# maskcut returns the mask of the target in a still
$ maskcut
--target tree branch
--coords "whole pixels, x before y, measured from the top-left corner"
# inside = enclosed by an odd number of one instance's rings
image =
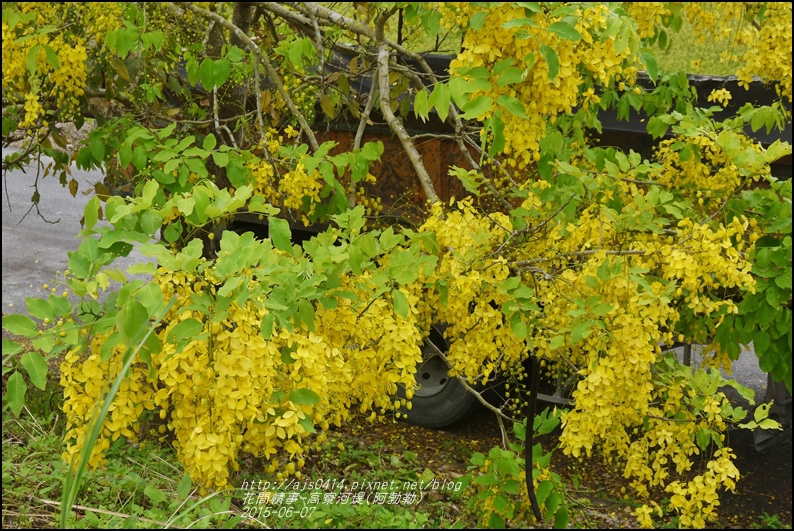
[[[432,204],[441,201],[436,193],[431,179],[423,163],[421,156],[416,149],[410,136],[400,120],[395,116],[390,107],[389,64],[389,48],[384,36],[385,23],[394,11],[385,12],[380,15],[376,23],[376,40],[378,51],[378,80],[381,112],[386,120],[390,128],[398,137],[415,170],[426,197]]]
[[[520,421],[506,415],[501,409],[496,407],[491,404],[477,391],[470,386],[466,378],[458,375],[456,378],[466,390],[472,394],[482,405],[495,414],[498,420],[502,434],[503,444],[507,447],[506,443],[507,439],[507,433],[503,423],[503,419],[513,422],[520,422]],[[426,343],[445,364],[450,367],[449,361],[443,352],[431,341],[427,340]]]
[[[228,30],[247,46],[249,50],[253,52],[257,60],[265,66],[268,76],[275,86],[284,100],[291,114],[296,118],[302,131],[306,136],[309,143],[315,152],[319,147],[316,137],[310,126],[302,113],[298,110],[280,79],[275,69],[270,62],[266,55],[262,53],[257,44],[246,34],[239,28],[222,16],[187,2],[184,6],[191,11],[216,22]]]
[[[376,95],[378,84],[373,78],[370,92],[364,111],[361,116],[354,140],[353,147],[354,152],[360,148],[366,126],[369,121],[369,119],[377,94]],[[356,193],[357,183],[351,179],[351,188],[349,202],[351,207],[355,206]]]
[[[535,264],[559,259],[572,258],[579,258],[594,255],[600,253],[608,255],[622,256],[631,255],[645,256],[644,255],[656,252],[657,251],[635,250],[625,250],[621,251],[599,250],[593,249],[562,254],[551,257],[541,257],[525,260],[519,260],[509,264],[513,267],[524,268]]]

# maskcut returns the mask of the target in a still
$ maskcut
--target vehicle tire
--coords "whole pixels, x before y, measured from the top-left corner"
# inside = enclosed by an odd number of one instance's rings
[[[401,412],[406,415],[407,421],[412,424],[429,428],[440,428],[453,424],[467,415],[478,402],[475,396],[466,390],[457,379],[448,375],[449,366],[436,354],[436,350],[427,343],[431,342],[443,352],[448,351],[448,345],[437,328],[433,327],[422,348],[423,361],[417,369],[416,376],[417,383],[411,403],[411,409],[401,408]],[[405,399],[405,388],[399,387],[398,396]]]

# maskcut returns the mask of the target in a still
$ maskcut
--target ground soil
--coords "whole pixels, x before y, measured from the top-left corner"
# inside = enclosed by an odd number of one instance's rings
[[[729,432],[729,444],[736,453],[736,464],[742,475],[735,493],[722,493],[719,520],[709,527],[743,529],[757,527],[773,522],[790,528],[792,523],[792,431],[790,427],[778,437],[776,446],[759,453],[754,449],[752,433],[745,430]],[[490,448],[501,443],[500,429],[494,415],[482,408],[456,424],[444,429],[429,429],[410,425],[405,422],[364,425],[355,423],[342,429],[364,446],[383,440],[391,452],[398,455],[407,450],[415,452],[425,467],[446,476],[466,473],[467,457],[473,451],[488,452]],[[565,456],[560,452],[555,452],[551,466],[568,485],[571,508],[571,527],[604,528],[637,528],[637,520],[631,515],[632,508],[621,489],[627,486],[619,471],[604,465],[598,458],[581,461]],[[547,450],[557,444],[558,432],[537,439]],[[776,516],[778,520],[768,520],[765,515]]]

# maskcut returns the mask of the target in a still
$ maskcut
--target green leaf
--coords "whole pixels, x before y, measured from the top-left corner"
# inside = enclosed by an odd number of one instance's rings
[[[210,133],[204,138],[203,143],[203,149],[209,151],[213,150],[215,147],[217,143],[217,141],[214,135]]]
[[[20,353],[24,348],[21,344],[11,340],[3,338],[2,341],[2,354],[4,358],[10,356]]]
[[[10,315],[2,317],[2,326],[12,334],[16,335],[20,335],[30,339],[36,337],[38,333],[38,329],[34,321],[27,316],[19,315]]]
[[[297,345],[293,344],[292,348],[284,346],[280,351],[281,357],[282,362],[288,365],[295,363],[296,359],[292,357],[292,353],[296,350]]]
[[[144,148],[140,146],[136,146],[132,152],[132,163],[135,168],[139,171],[143,171],[146,166],[148,158],[147,152]]]
[[[271,216],[268,217],[269,225],[269,235],[275,248],[292,254],[291,232],[288,221]]]
[[[155,487],[151,485],[147,485],[144,489],[144,494],[152,501],[154,505],[161,503],[167,499],[167,497],[162,491]]]
[[[491,470],[485,474],[478,476],[474,479],[474,482],[480,485],[488,486],[490,485],[494,485],[500,482],[500,479],[496,476],[494,471]]]
[[[21,363],[26,370],[32,383],[38,388],[42,390],[46,387],[48,367],[47,363],[43,357],[38,352],[30,351],[21,356]]]
[[[303,388],[293,390],[289,394],[289,399],[296,404],[311,406],[320,402],[320,396],[315,392],[309,389]]]
[[[571,343],[574,344],[589,336],[592,331],[592,321],[585,321],[580,323],[573,327],[571,334]]]
[[[163,302],[163,297],[161,289],[153,282],[142,287],[139,293],[139,297],[141,302],[148,311],[153,314],[158,310]]]
[[[405,295],[400,290],[396,289],[391,291],[392,297],[394,310],[400,317],[405,318],[408,316],[409,310],[409,304],[407,299]]]
[[[149,313],[143,305],[137,301],[131,301],[119,311],[116,317],[116,326],[126,344],[129,346],[138,341],[142,337],[148,326],[149,318]]]
[[[629,45],[630,32],[628,27],[624,25],[619,32],[618,36],[613,45],[614,53],[618,54],[622,53]]]
[[[423,89],[418,91],[414,100],[414,113],[417,118],[421,118],[424,122],[427,120],[429,114],[428,101],[428,96],[426,90]]]
[[[186,500],[190,494],[191,490],[191,482],[190,475],[186,473],[181,480],[178,486],[176,491],[179,498],[183,500]]]
[[[439,83],[435,88],[429,99],[430,105],[436,108],[438,115],[442,122],[446,121],[449,111],[450,97],[450,89],[448,85],[444,83]]]
[[[261,324],[261,331],[263,336],[265,340],[270,340],[272,336],[273,331],[273,327],[275,323],[276,317],[274,313],[267,313],[263,318]]]
[[[30,49],[27,56],[27,65],[29,72],[31,76],[35,76],[37,71],[37,62],[36,58],[42,46],[37,44]]]
[[[470,19],[469,23],[471,28],[475,30],[482,28],[489,13],[481,11],[474,14]]]
[[[319,97],[320,106],[323,112],[328,118],[332,119],[336,117],[336,108],[333,99],[327,94],[321,94]]]
[[[103,162],[106,150],[105,145],[99,138],[94,138],[91,143],[90,147],[90,151],[92,156],[97,163]]]
[[[232,185],[239,188],[247,184],[247,172],[245,167],[239,160],[234,159],[229,161],[226,167],[229,180]]]
[[[476,119],[480,117],[490,110],[493,102],[492,98],[486,96],[480,95],[463,106],[461,110],[465,113],[460,116],[464,119]]]
[[[199,76],[204,87],[207,91],[212,91],[214,87],[221,87],[229,78],[230,74],[231,64],[229,60],[224,58],[216,60],[205,58],[202,62],[199,68]]]
[[[563,346],[565,342],[565,340],[564,336],[558,335],[553,337],[552,337],[549,343],[549,347],[553,350],[556,350]]]
[[[181,340],[188,338],[195,338],[202,333],[204,326],[201,322],[193,318],[189,318],[180,322],[172,328],[168,334],[166,341],[170,343],[177,343]]]
[[[668,39],[667,32],[662,29],[659,29],[658,42],[659,49],[663,51],[666,51],[668,46]]]
[[[655,83],[658,77],[658,66],[655,57],[649,52],[644,51],[640,54],[644,63],[649,76],[651,80]]]
[[[711,439],[711,432],[708,430],[702,428],[697,431],[696,436],[697,443],[699,447],[703,450],[707,449],[710,443]]]
[[[499,493],[493,500],[494,507],[500,514],[504,514],[507,518],[511,518],[513,513],[512,506],[506,495]]]
[[[216,152],[212,152],[212,156],[215,164],[224,169],[229,163],[229,157],[228,153]]]
[[[536,497],[538,504],[543,504],[549,496],[553,490],[554,486],[553,482],[548,480],[544,480],[539,483],[536,489]]]
[[[527,26],[532,27],[536,27],[537,25],[533,19],[524,17],[526,18],[521,18],[513,19],[503,23],[502,26],[503,28],[508,29],[516,27],[522,27]]]
[[[521,484],[516,480],[511,478],[503,482],[501,486],[502,491],[508,494],[516,495],[520,494],[521,490]]]
[[[556,34],[565,39],[570,40],[576,42],[582,39],[581,35],[572,25],[568,23],[563,21],[559,21],[552,24],[547,28],[547,30]]]
[[[133,156],[132,145],[128,142],[124,142],[120,147],[118,153],[118,158],[119,166],[124,169],[128,167],[132,161]]]
[[[547,510],[547,514],[551,515],[555,514],[560,506],[562,499],[561,495],[557,492],[552,492],[549,496],[545,504]]]
[[[314,326],[315,313],[313,305],[307,299],[302,299],[298,304],[298,314],[302,322],[307,325],[308,329],[313,332]]]
[[[540,52],[546,62],[548,67],[548,71],[549,79],[551,80],[555,79],[559,72],[560,68],[559,60],[557,54],[553,49],[546,45],[541,45]]]
[[[54,319],[56,316],[56,311],[54,306],[49,301],[39,298],[27,297],[26,300],[28,311],[32,316],[42,320],[47,319]]]
[[[775,284],[782,289],[786,289],[790,290],[792,287],[792,282],[791,269],[789,269],[782,275],[776,276],[774,280]]]
[[[99,196],[94,195],[87,203],[84,209],[84,227],[89,230],[93,229],[99,218],[99,213],[101,208]]]
[[[600,265],[597,270],[597,275],[598,279],[602,281],[608,281],[611,277],[611,273],[610,264],[608,260],[604,260]]]
[[[511,328],[515,337],[519,339],[523,339],[527,337],[528,331],[526,323],[524,321],[520,312],[514,312],[510,319]]]
[[[485,455],[480,452],[474,452],[470,458],[470,461],[473,465],[480,466],[484,465],[485,461]]]
[[[309,417],[304,417],[298,421],[298,424],[302,426],[307,433],[316,433],[313,422],[312,421]]]
[[[17,370],[8,378],[6,392],[4,395],[10,408],[15,415],[19,416],[25,404],[25,394],[27,389],[27,385],[22,376]]]
[[[47,59],[48,63],[53,70],[57,70],[60,65],[56,52],[48,45],[43,46]]]
[[[515,435],[517,439],[522,441],[526,440],[526,427],[523,423],[515,422],[513,424],[513,430]]]
[[[525,76],[525,70],[517,67],[510,67],[501,74],[497,80],[497,84],[500,88],[510,84],[519,83],[523,81]]]
[[[527,117],[524,107],[520,100],[514,97],[506,95],[501,95],[497,100],[499,104],[505,108],[512,114],[517,117],[521,118],[526,119]]]

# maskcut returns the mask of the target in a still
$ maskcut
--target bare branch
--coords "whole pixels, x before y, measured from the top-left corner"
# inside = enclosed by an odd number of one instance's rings
[[[389,50],[384,35],[385,24],[391,12],[384,12],[379,16],[376,24],[377,32],[376,40],[378,49],[378,73],[381,111],[390,128],[398,137],[416,172],[426,197],[431,203],[439,202],[440,198],[436,193],[431,178],[424,165],[421,156],[414,145],[412,140],[402,123],[393,113],[390,106],[389,65]]]
[[[218,103],[217,86],[213,86],[212,92],[213,98],[213,116],[214,126],[216,130],[220,131],[224,131],[227,135],[232,143],[233,146],[236,150],[238,147],[235,138],[231,131],[225,124],[221,125],[219,121],[218,114]]]
[[[520,422],[520,421],[506,415],[501,409],[496,407],[491,404],[477,391],[470,386],[467,379],[461,376],[457,376],[457,379],[465,389],[469,392],[485,407],[496,415],[502,432],[503,445],[507,440],[507,433],[503,424],[502,419],[503,419],[513,422]],[[431,341],[426,341],[426,344],[432,349],[434,354],[437,356],[449,367],[450,365],[448,360],[444,353]]]
[[[304,2],[303,4],[306,10],[316,17],[324,19],[337,26],[367,37],[374,41],[376,40],[376,36],[377,30],[373,31],[371,27],[361,24],[357,21],[346,17],[319,4],[312,2]]]
[[[254,53],[256,59],[264,65],[270,79],[276,87],[293,116],[298,122],[302,131],[306,136],[309,143],[315,152],[319,147],[316,137],[305,117],[297,108],[291,98],[274,68],[267,57],[253,40],[239,28],[222,16],[197,6],[191,3],[188,3],[184,6],[191,11],[216,22],[231,32]]]
[[[368,99],[366,103],[364,111],[361,116],[354,140],[353,147],[354,152],[360,148],[366,126],[369,121],[369,119],[377,94],[378,83],[373,79]],[[351,207],[355,205],[357,183],[351,180],[351,191],[348,199]]]
[[[642,256],[654,253],[657,251],[635,250],[594,250],[587,250],[561,254],[551,257],[541,257],[525,260],[519,260],[509,264],[513,267],[524,268],[540,263],[559,259],[580,258],[601,253],[608,255],[621,256],[633,255]]]

